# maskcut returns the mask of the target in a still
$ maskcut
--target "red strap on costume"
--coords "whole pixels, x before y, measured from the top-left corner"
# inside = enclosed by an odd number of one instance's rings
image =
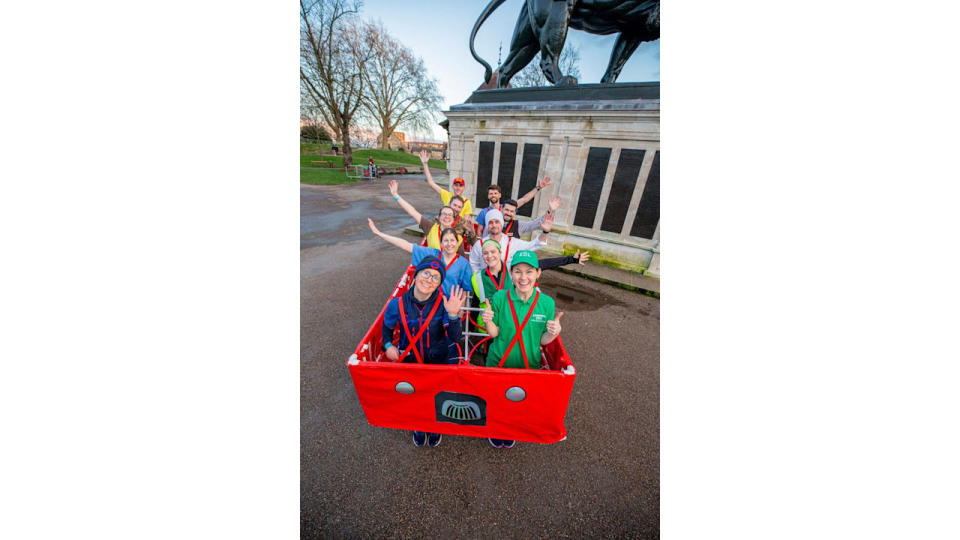
[[[522,333],[537,303],[540,291],[536,291],[533,301],[522,324],[519,323],[512,300],[511,296],[508,292],[508,302],[510,306],[512,316],[517,330],[514,338],[507,347],[501,360],[497,367],[502,367],[514,345],[519,341],[522,355],[526,369],[529,369],[529,364],[522,337]]]
[[[456,253],[452,260],[451,258],[450,263],[446,265],[445,270],[446,271],[448,271],[452,265],[457,259],[459,257],[459,253]],[[443,255],[442,251],[441,253],[441,257]]]
[[[503,265],[504,266],[503,271],[506,271],[506,266],[509,261],[509,255],[510,245],[512,237],[508,235],[506,235],[507,239],[507,244],[506,248],[504,252]]]
[[[413,336],[408,327],[406,317],[403,306],[403,297],[398,297],[400,316],[403,328],[409,341],[408,347],[399,355],[398,360],[402,361],[405,356],[409,353],[411,348],[413,348],[415,356],[419,364],[424,362],[418,350],[414,347],[420,339],[429,325],[437,309],[440,304],[441,294],[438,294],[434,305],[426,319],[426,324],[422,319],[420,328],[416,336]]]
[[[489,270],[489,267],[485,267],[485,271],[487,275],[496,287],[497,292],[502,289],[505,280],[506,270],[502,265],[501,270],[500,284],[498,284]]]
[[[440,225],[437,225],[437,229],[438,242],[438,246],[442,246],[441,233],[441,229]]]
[[[511,229],[515,222],[515,220],[511,220],[507,226],[503,229],[503,232],[509,235]]]

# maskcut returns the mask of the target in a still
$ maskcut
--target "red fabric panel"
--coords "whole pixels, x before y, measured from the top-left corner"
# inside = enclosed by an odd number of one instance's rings
[[[573,364],[559,337],[541,349],[549,370],[537,369],[530,370],[460,365],[400,364],[385,361],[381,347],[381,328],[385,305],[356,348],[355,353],[359,363],[348,366],[362,407],[369,423],[380,427],[478,437],[488,437],[538,443],[554,443],[566,437],[566,430],[563,423],[575,375],[560,372]],[[486,404],[486,422],[483,426],[459,424],[437,420],[435,395],[442,391],[473,395],[483,399]],[[414,267],[409,266],[389,298],[402,295],[412,282]],[[527,397],[518,403],[506,399],[506,391],[513,386],[523,387]],[[395,389],[398,382],[408,382],[414,386],[414,394],[401,394]]]
[[[547,370],[528,370],[458,365],[399,364],[382,362],[361,362],[349,367],[359,399],[369,423],[374,426],[478,437],[489,437],[539,443],[554,443],[567,436],[563,422],[575,376]],[[442,391],[454,392],[478,396],[486,402],[486,426],[462,425],[437,420],[435,395]],[[513,386],[522,387],[527,397],[518,403],[506,399],[506,391]],[[401,381],[411,383],[414,388],[414,394],[402,394],[396,391],[396,384]]]

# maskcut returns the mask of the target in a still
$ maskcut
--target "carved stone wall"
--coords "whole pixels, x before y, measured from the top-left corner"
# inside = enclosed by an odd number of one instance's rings
[[[495,182],[505,190],[504,197],[517,199],[532,188],[536,179],[548,176],[553,180],[533,201],[518,211],[521,216],[538,216],[545,211],[548,200],[555,195],[562,196],[563,204],[557,213],[550,246],[571,253],[576,249],[587,249],[599,261],[659,277],[659,209],[660,105],[657,99],[632,99],[467,103],[453,106],[448,112],[450,145],[448,167],[451,178],[459,176],[466,180],[466,191],[475,201],[475,208],[486,206],[486,186]]]

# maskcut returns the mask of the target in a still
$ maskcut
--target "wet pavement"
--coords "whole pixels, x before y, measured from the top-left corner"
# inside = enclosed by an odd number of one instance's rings
[[[519,443],[512,449],[493,449],[485,439],[445,435],[438,448],[414,447],[409,432],[369,426],[357,399],[345,362],[378,313],[410,258],[407,254],[371,235],[365,219],[370,216],[385,233],[398,235],[414,221],[391,199],[384,180],[337,186],[301,186],[301,533],[303,538],[392,536],[407,537],[602,537],[659,538],[659,299],[554,271],[545,271],[540,281],[541,289],[555,298],[558,310],[564,311],[562,339],[578,371],[566,417],[567,439],[551,445]],[[420,178],[401,177],[400,194],[423,213],[433,215],[439,208],[439,198]]]

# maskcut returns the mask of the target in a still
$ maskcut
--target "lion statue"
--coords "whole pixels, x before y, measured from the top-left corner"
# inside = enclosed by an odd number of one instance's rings
[[[600,35],[619,33],[605,73],[601,79],[602,83],[614,83],[624,65],[640,43],[659,40],[659,14],[660,0],[526,0],[521,9],[514,30],[508,55],[494,76],[490,65],[476,54],[473,41],[481,24],[506,0],[491,0],[476,22],[470,36],[470,52],[485,69],[483,88],[507,88],[511,78],[528,64],[539,51],[541,55],[540,68],[549,82],[555,85],[577,85],[576,79],[560,72],[558,60],[566,38],[568,27]]]

